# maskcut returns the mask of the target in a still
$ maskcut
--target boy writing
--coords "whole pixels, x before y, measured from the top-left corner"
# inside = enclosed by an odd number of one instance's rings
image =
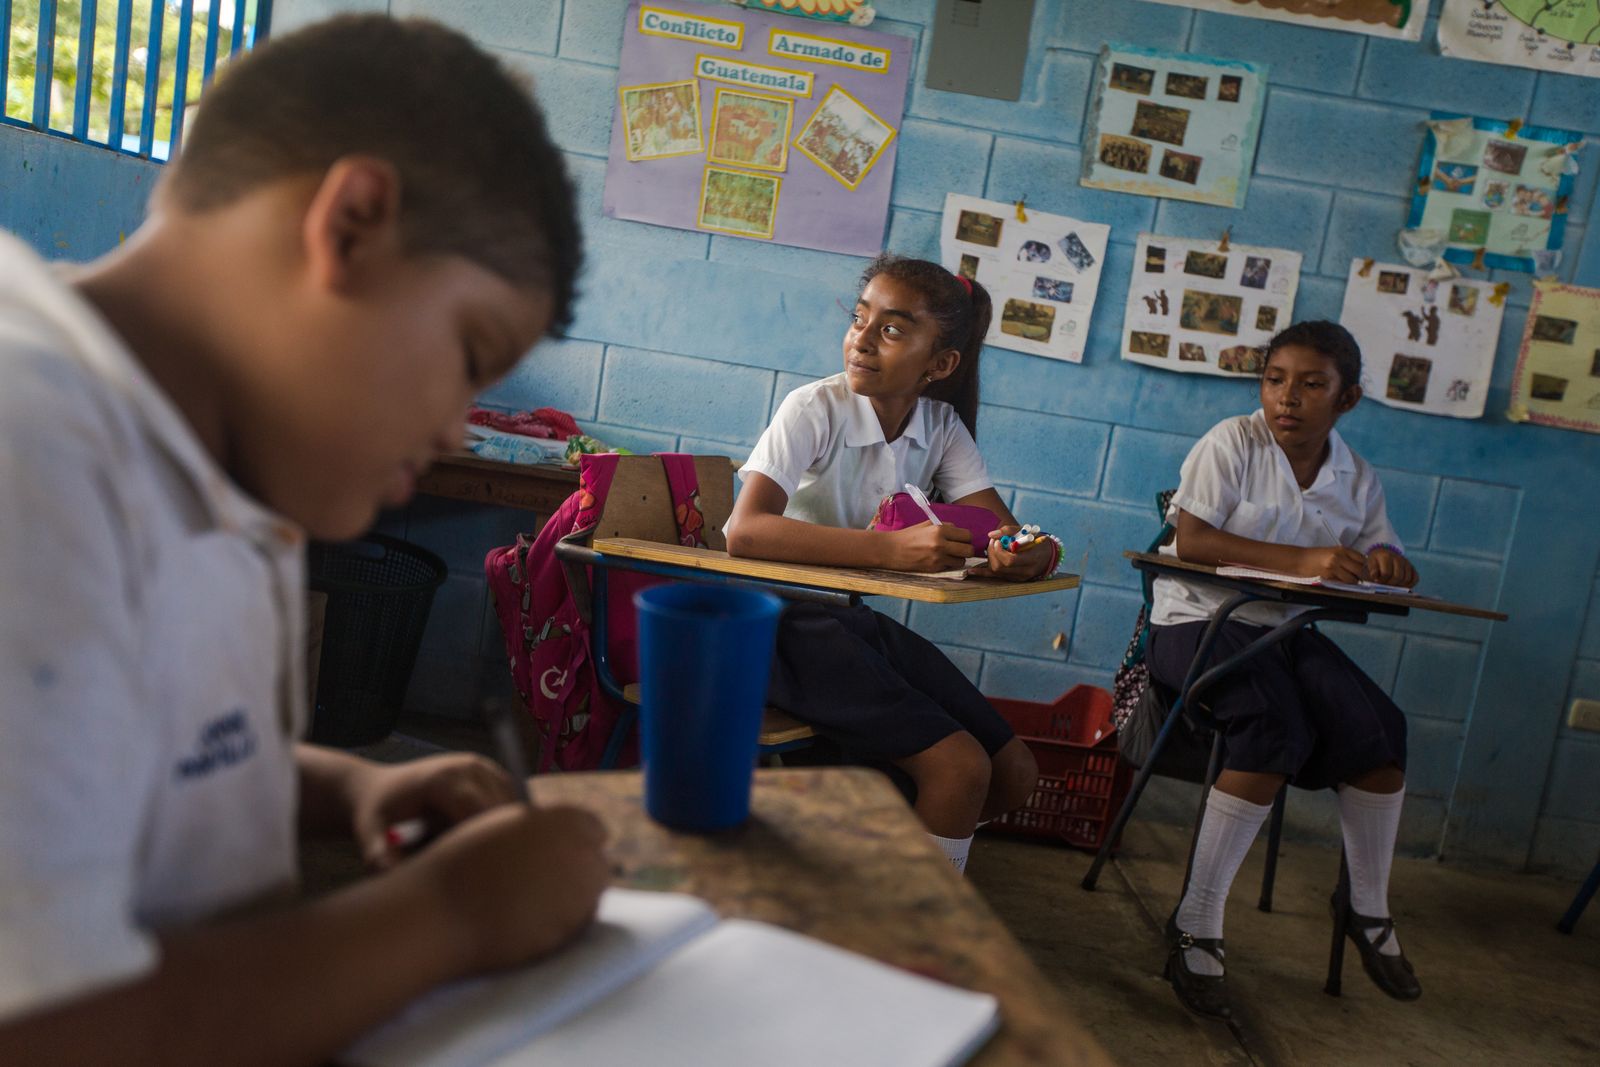
[[[51,271],[19,243],[0,234],[0,780],[0,1063],[300,1064],[320,1062],[433,983],[550,953],[587,926],[606,878],[600,825],[582,811],[512,806],[512,783],[489,762],[460,755],[388,768],[296,742],[306,719],[300,670],[304,539],[356,536],[383,506],[401,504],[432,457],[457,441],[468,401],[568,316],[581,251],[570,186],[535,105],[495,62],[454,32],[367,16],[312,26],[235,63],[216,83],[153,197],[149,220],[122,248],[70,274]],[[297,828],[352,833],[380,875],[318,901],[290,906]],[[419,815],[448,830],[424,852],[402,861],[382,844],[386,825]]]

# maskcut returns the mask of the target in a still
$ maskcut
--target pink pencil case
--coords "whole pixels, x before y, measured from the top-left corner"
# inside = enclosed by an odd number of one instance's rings
[[[973,555],[986,555],[989,533],[999,528],[1001,520],[989,509],[973,505],[956,505],[935,503],[930,506],[941,523],[961,527],[969,532],[973,546]],[[873,530],[894,531],[928,522],[927,516],[908,493],[901,492],[885,498],[881,503],[870,525]]]

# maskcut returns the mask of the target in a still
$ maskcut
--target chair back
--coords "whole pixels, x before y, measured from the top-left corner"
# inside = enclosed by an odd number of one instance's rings
[[[602,538],[621,537],[663,543],[679,543],[681,526],[675,513],[674,496],[666,469],[659,457],[652,455],[620,456],[593,536]],[[697,455],[691,457],[698,486],[698,503],[704,524],[701,532],[708,548],[726,550],[725,526],[733,505],[733,464],[727,456]]]

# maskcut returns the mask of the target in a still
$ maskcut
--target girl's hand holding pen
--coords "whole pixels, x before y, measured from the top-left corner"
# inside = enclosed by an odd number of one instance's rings
[[[389,766],[367,765],[350,783],[350,804],[353,832],[367,864],[376,869],[386,869],[442,831],[494,807],[517,800],[521,794],[506,772],[492,761],[474,754],[454,753]]]
[[[885,569],[913,572],[938,572],[961,568],[974,551],[969,534],[964,528],[950,524],[925,523],[882,534],[887,540],[888,548]]]
[[[1047,538],[1039,538],[1018,549],[1002,548],[1002,538],[1015,537],[1022,528],[1016,525],[1006,524],[989,534],[987,550],[988,568],[991,575],[1009,581],[1029,581],[1039,577],[1055,563],[1055,543]]]

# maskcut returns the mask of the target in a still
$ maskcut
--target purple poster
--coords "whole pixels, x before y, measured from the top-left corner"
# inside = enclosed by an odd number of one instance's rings
[[[603,210],[611,217],[857,255],[872,255],[882,248],[911,58],[910,38],[720,5],[633,1],[626,15]]]

